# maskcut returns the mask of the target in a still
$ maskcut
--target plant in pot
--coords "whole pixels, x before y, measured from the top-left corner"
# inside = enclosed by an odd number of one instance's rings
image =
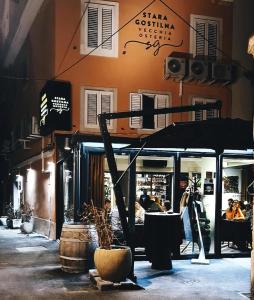
[[[7,227],[12,229],[19,228],[21,224],[21,211],[19,209],[15,210],[14,209],[11,203],[7,207],[7,217],[6,221]]]
[[[95,224],[96,229],[98,236],[99,247],[95,250],[94,257],[95,266],[101,278],[101,279],[113,282],[118,282],[125,281],[131,270],[132,262],[132,257],[130,248],[126,246],[116,246],[112,245],[114,236],[111,223],[108,219],[108,215],[106,210],[100,208],[94,207],[92,200],[90,204],[85,204],[81,219],[84,221],[90,220],[89,221]]]
[[[22,223],[20,226],[21,232],[24,233],[29,234],[33,232],[33,228],[34,224],[33,219],[33,210],[30,206],[30,205],[26,203],[21,205],[21,215]]]

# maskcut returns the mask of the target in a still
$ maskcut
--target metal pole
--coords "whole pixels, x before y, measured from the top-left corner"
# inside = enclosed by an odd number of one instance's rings
[[[215,257],[220,259],[221,255],[221,236],[220,231],[221,233],[221,219],[222,199],[222,155],[218,153],[217,152],[216,159],[216,190],[215,217],[215,236],[214,234],[215,242]]]
[[[118,183],[117,185],[118,177],[118,172],[112,145],[111,140],[109,133],[107,129],[107,124],[103,114],[98,116],[99,123],[102,136],[104,144],[106,154],[108,165],[112,180],[115,195],[117,207],[118,207],[119,215],[123,231],[124,236],[127,242],[128,245],[129,243],[129,236],[127,218],[125,205],[122,192],[121,187]]]
[[[173,207],[173,211],[175,212],[179,212],[180,210],[180,196],[181,198],[180,191],[180,179],[181,165],[181,161],[179,152],[178,151],[174,157],[174,191],[173,200],[174,198]]]
[[[138,154],[137,152],[135,156],[135,153],[131,152],[129,158],[130,162],[131,160],[129,171],[128,189],[129,193],[128,210],[128,224],[129,234],[130,246],[132,253],[132,267],[131,274],[130,276],[134,279],[132,280],[136,281],[136,279],[134,275],[134,266],[135,246],[135,241],[134,236],[135,238],[135,211],[136,191],[136,163],[131,163],[137,160],[136,159]]]

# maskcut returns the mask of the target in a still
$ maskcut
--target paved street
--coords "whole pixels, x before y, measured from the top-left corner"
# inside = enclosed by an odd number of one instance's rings
[[[173,270],[169,271],[164,271],[152,270],[149,262],[141,261],[135,262],[135,274],[138,280],[138,284],[145,289],[126,291],[128,290],[100,292],[91,284],[87,274],[68,274],[63,272],[59,263],[58,256],[58,243],[47,239],[43,236],[37,234],[25,235],[16,230],[5,229],[0,225],[0,300],[9,299],[70,299],[146,299],[189,299],[228,299],[232,300],[239,299],[249,299],[250,283],[250,258],[231,258],[210,260],[210,265],[199,265],[191,264],[189,260],[173,261]]]

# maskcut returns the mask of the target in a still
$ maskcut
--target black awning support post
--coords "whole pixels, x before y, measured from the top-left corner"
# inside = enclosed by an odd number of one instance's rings
[[[127,242],[128,245],[129,243],[128,225],[127,221],[126,210],[122,192],[121,187],[118,183],[117,185],[118,179],[118,172],[110,136],[107,127],[106,119],[103,113],[102,115],[98,115],[98,119],[103,141],[107,159],[108,165],[112,180],[114,191],[115,194],[117,207],[118,209],[124,236]]]
[[[215,257],[220,259],[221,255],[221,219],[222,199],[222,176],[223,162],[223,158],[221,152],[222,151],[217,151],[216,154],[216,189],[215,210]]]

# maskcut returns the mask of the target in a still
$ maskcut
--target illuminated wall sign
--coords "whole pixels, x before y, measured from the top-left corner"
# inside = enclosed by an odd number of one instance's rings
[[[168,15],[150,11],[145,11],[137,17],[134,21],[136,27],[137,39],[130,40],[125,43],[124,48],[123,54],[126,54],[128,46],[135,44],[138,45],[143,45],[145,50],[152,50],[154,56],[158,55],[161,48],[164,47],[181,47],[183,44],[183,40],[177,38],[177,41],[174,35],[175,31],[175,25],[171,19]]]
[[[50,134],[54,130],[71,130],[71,86],[70,82],[49,80],[45,85],[41,91],[40,96],[40,134],[43,136]]]

